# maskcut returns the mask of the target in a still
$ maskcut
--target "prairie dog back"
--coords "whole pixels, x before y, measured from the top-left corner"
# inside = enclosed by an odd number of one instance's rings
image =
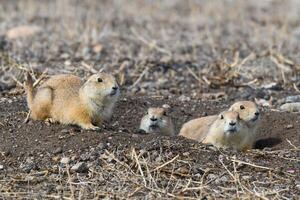
[[[171,119],[167,114],[166,110],[163,108],[157,108],[151,107],[147,110],[147,114],[144,116],[143,117],[140,124],[140,129],[146,132],[147,133],[159,133],[165,135],[171,135],[169,136],[175,135],[174,127],[173,123]]]
[[[211,115],[213,116],[208,116],[194,119],[187,122],[183,125],[179,133],[179,135],[187,138],[195,140],[199,142],[200,142],[205,138],[211,124],[216,120],[217,116],[218,115]]]

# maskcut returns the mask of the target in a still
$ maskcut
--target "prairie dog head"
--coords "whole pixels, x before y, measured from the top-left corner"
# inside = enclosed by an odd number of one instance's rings
[[[255,103],[250,101],[241,101],[234,103],[229,109],[229,111],[233,111],[238,112],[241,119],[251,126],[256,126],[260,119],[260,111]]]
[[[158,108],[150,107],[147,111],[146,115],[143,117],[140,125],[140,129],[144,130],[147,133],[161,133],[169,135],[173,135],[174,134],[173,125],[171,120],[170,117],[167,116],[167,112],[166,109],[162,108]]]
[[[98,99],[105,99],[114,100],[118,98],[120,94],[120,92],[118,84],[115,78],[115,77],[110,74],[104,73],[98,73],[89,77],[87,81],[84,83],[83,88],[85,95],[89,97],[89,98]]]
[[[230,136],[240,131],[243,127],[243,125],[240,119],[239,114],[239,113],[232,111],[226,111],[219,114],[217,121],[219,126],[219,127],[223,127],[224,134],[228,136]]]

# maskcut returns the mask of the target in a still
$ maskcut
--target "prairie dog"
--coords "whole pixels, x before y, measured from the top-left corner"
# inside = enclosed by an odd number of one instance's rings
[[[84,129],[96,130],[103,120],[108,120],[111,118],[114,106],[120,95],[119,87],[115,79],[112,75],[105,73],[98,73],[90,76],[86,82],[83,82],[78,76],[64,74],[52,76],[38,88],[34,91],[32,78],[28,72],[25,84],[25,88],[27,95],[27,102],[31,113],[30,117],[35,120],[44,120],[49,119],[54,122],[56,121],[65,124],[74,124],[78,125]]]
[[[243,120],[241,120],[238,113],[234,111],[225,111],[220,114],[211,125],[205,138],[202,142],[204,143],[208,143],[220,148],[229,148],[229,147],[234,149],[241,150],[247,149],[249,145],[248,135],[252,133],[249,133],[249,128],[248,128]]]
[[[163,108],[156,108],[150,107],[148,110],[146,115],[144,116],[143,117],[140,124],[140,130],[142,130],[146,132],[147,133],[160,133],[164,135],[167,135],[172,136],[175,134],[174,127],[174,126],[170,117],[168,117],[165,109]]]
[[[241,101],[234,103],[229,109],[229,111],[235,111],[239,113],[239,117],[244,121],[249,130],[249,135],[248,133],[247,138],[249,141],[249,149],[253,147],[252,146],[256,137],[256,132],[260,119],[260,112],[258,108],[254,102],[248,101]],[[211,116],[203,117],[191,120],[184,124],[181,129],[179,135],[183,136],[187,138],[195,140],[200,142],[204,140],[206,136],[211,125],[218,117],[217,115],[213,115]]]

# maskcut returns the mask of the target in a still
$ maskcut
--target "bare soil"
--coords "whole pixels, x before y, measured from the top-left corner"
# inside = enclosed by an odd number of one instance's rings
[[[300,114],[279,111],[280,106],[292,98],[294,102],[299,102],[300,74],[300,14],[300,4],[297,0],[281,1],[238,0],[228,1],[104,1],[75,1],[63,0],[38,2],[40,1],[1,1],[0,8],[0,199],[190,199],[299,199],[300,195]],[[28,111],[22,84],[26,70],[32,72],[37,80],[42,75],[49,76],[54,74],[69,73],[85,78],[100,70],[110,72],[123,79],[122,94],[111,121],[104,123],[99,131],[86,131],[71,125],[52,124],[32,120],[23,124]],[[148,107],[168,104],[171,108],[169,115],[174,119],[177,134],[184,122],[194,118],[219,113],[238,100],[256,101],[262,111],[262,118],[254,149],[244,152],[220,149],[177,136],[169,137],[156,134],[141,134],[138,130],[140,120]],[[21,25],[38,27],[38,32],[26,37],[10,38],[8,31]]]

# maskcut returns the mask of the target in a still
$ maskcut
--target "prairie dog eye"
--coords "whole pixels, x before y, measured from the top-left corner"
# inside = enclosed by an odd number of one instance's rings
[[[163,113],[164,116],[167,116],[167,114],[165,110]]]
[[[242,104],[240,107],[241,110],[245,109],[245,108]]]
[[[98,78],[97,81],[100,82],[98,83],[103,82],[102,78]]]
[[[219,117],[222,119],[224,119],[224,116],[222,115]]]

